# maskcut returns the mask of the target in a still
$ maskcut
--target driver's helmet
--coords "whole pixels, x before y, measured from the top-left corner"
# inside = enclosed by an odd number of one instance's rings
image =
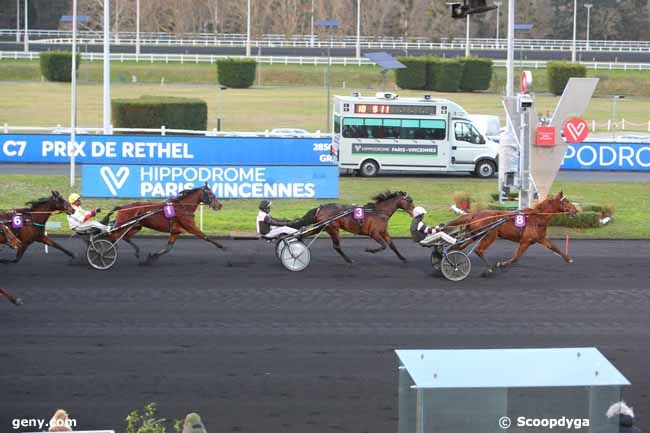
[[[262,212],[269,213],[271,208],[272,202],[268,200],[262,200],[259,205],[258,207]]]
[[[413,214],[412,212],[413,217],[417,217],[422,216],[426,214],[426,210],[422,207],[420,206],[418,206],[413,209]]]

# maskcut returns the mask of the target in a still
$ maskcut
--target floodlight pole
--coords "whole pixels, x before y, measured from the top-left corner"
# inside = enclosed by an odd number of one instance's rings
[[[111,134],[110,126],[111,122],[111,117],[110,96],[111,92],[110,85],[110,0],[104,0],[104,19],[103,23],[104,27],[103,40],[103,133],[107,135]]]
[[[514,41],[515,33],[514,29],[515,21],[515,0],[508,0],[508,28],[507,51],[507,71],[506,92],[506,96],[510,97],[514,97]]]
[[[28,20],[29,20],[28,13],[28,0],[25,0],[24,7],[24,52],[29,52],[29,44],[28,25],[29,27]]]
[[[70,132],[70,143],[68,147],[68,150],[70,154],[70,185],[72,188],[75,184],[75,161],[77,148],[76,143],[76,110],[77,106],[76,79],[76,65],[77,67],[76,50],[77,22],[77,0],[73,0],[73,13],[72,17],[73,21],[72,26],[72,58],[71,81],[71,106],[70,121],[71,125]]]
[[[310,45],[313,49],[315,41],[314,24],[314,16],[315,12],[314,5],[314,0],[311,0],[311,30]]]
[[[140,55],[141,50],[140,43],[141,43],[140,38],[140,5],[140,0],[136,0],[136,55]],[[109,0],[104,0],[107,1]]]
[[[20,43],[20,0],[16,0],[16,43]]]
[[[500,7],[502,3],[503,2],[499,1],[494,3],[497,9],[496,8],[497,13],[496,20],[496,46],[497,50],[499,48],[500,32]]]
[[[469,57],[470,55],[470,14],[467,14],[466,19],[466,40],[465,53],[465,57]]]
[[[356,58],[360,58],[361,56],[360,36],[361,20],[361,0],[357,0],[357,28],[356,49]]]
[[[251,55],[251,0],[247,0],[247,27],[246,48],[246,57],[250,57]]]
[[[576,42],[577,34],[577,0],[574,0],[573,27],[572,53],[572,62],[575,63],[577,57],[576,52],[576,48],[577,40]]]
[[[586,3],[588,4],[584,4],[584,6],[587,10],[587,23],[586,44],[586,49],[589,50],[590,32],[590,11],[593,6],[593,4]]]
[[[327,69],[326,76],[327,74],[327,93],[326,104],[327,108],[326,113],[326,133],[330,133],[330,103],[331,71],[331,46],[332,40],[331,29],[327,29],[329,30],[329,41],[327,49],[328,60]]]

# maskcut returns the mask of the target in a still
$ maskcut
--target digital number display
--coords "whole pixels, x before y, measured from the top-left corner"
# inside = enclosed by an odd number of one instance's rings
[[[419,106],[413,105],[399,105],[377,104],[355,104],[355,113],[360,114],[395,115],[436,115],[436,106],[434,105]]]

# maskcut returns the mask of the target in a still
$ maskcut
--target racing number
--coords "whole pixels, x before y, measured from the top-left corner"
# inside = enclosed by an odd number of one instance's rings
[[[523,214],[517,214],[515,217],[515,226],[518,228],[522,228],[526,226],[526,216]]]

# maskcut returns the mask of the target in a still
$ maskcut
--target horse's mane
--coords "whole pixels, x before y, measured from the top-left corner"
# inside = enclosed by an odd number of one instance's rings
[[[50,197],[45,197],[41,198],[26,202],[25,204],[31,208],[29,209],[33,209],[36,207],[41,205],[46,204],[50,201]]]
[[[396,197],[409,195],[406,192],[402,191],[392,191],[388,190],[371,197],[374,202],[378,203],[392,199]]]
[[[205,187],[201,186],[199,187],[187,190],[180,191],[176,197],[173,199],[181,199],[194,192],[203,188]]]

